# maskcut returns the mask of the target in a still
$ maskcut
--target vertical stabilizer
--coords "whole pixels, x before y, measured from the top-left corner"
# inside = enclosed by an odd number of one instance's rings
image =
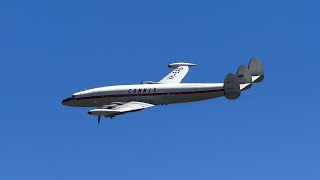
[[[255,58],[252,58],[249,64],[249,66],[248,66],[252,76],[252,80],[254,83],[258,83],[262,81],[263,81],[264,77],[264,68],[262,64],[258,58],[254,57]]]
[[[230,100],[236,99],[240,97],[240,85],[238,79],[234,74],[230,73],[230,75],[229,73],[225,79],[224,84],[224,93],[226,98]]]

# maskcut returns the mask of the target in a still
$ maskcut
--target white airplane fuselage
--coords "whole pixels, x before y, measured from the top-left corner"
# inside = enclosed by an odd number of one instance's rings
[[[224,96],[226,98],[230,100],[234,100],[240,97],[241,91],[251,88],[252,84],[261,82],[264,78],[264,68],[260,61],[256,58],[252,58],[247,66],[241,65],[236,74],[229,73],[225,78],[223,83],[181,83],[188,72],[190,67],[196,66],[196,64],[181,62],[169,64],[168,67],[173,69],[170,73],[158,82],[146,81],[140,84],[110,86],[95,88],[75,93],[70,97],[62,101],[63,105],[78,107],[96,107],[95,109],[91,109],[87,114],[98,117],[98,124],[100,123],[101,117],[112,118],[119,115],[125,114],[130,112],[134,112],[153,107],[157,105],[162,105],[200,101]]]
[[[210,99],[219,97],[224,96],[224,83],[181,83],[179,84],[145,84],[125,85],[109,86],[91,89],[79,92],[73,94],[73,96],[62,101],[63,105],[78,107],[98,107],[112,103],[117,102],[126,102],[135,101],[144,102],[156,105],[172,104],[198,101]]]

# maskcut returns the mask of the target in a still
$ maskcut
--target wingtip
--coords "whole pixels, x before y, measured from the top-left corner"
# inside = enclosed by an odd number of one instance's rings
[[[172,63],[167,66],[170,68],[176,68],[180,66],[186,66],[191,67],[196,66],[196,64],[184,62],[175,62],[177,63]]]

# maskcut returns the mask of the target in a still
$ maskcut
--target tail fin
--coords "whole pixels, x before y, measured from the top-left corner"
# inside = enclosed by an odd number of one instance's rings
[[[240,84],[251,83],[252,83],[251,73],[248,68],[249,67],[247,67],[243,65],[239,67],[236,75]]]
[[[252,58],[250,62],[248,67],[251,73],[252,79],[252,80],[254,83],[258,83],[262,81],[263,81],[264,77],[264,68],[262,64],[258,58],[254,57],[255,58]]]
[[[227,99],[231,100],[236,99],[240,97],[240,85],[238,79],[234,74],[230,73],[231,74],[228,74],[224,81],[224,94]]]
[[[240,97],[241,90],[242,91],[248,89],[252,86],[253,83],[258,83],[264,80],[264,69],[262,64],[259,59],[255,58],[252,58],[248,66],[243,66],[243,65],[239,67],[236,75],[232,74],[233,73],[228,74],[226,78],[225,79],[223,89],[224,87],[224,94],[227,99],[236,99]]]
[[[252,85],[252,78],[251,73],[247,66],[241,65],[243,66],[240,66],[238,70],[236,75],[240,84],[240,89],[243,90],[249,89]]]

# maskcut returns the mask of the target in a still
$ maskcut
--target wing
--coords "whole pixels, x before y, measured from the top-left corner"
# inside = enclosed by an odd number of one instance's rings
[[[102,106],[101,108],[95,109],[89,111],[88,114],[97,116],[114,117],[117,115],[125,114],[125,113],[138,111],[147,108],[155,106],[152,104],[141,102],[133,101],[131,102],[124,103],[118,102],[116,102],[109,105]]]
[[[116,107],[111,110],[113,110],[119,112],[128,112],[140,110],[151,107],[155,106],[152,104],[142,102],[132,101]]]
[[[180,83],[189,71],[189,67],[196,66],[195,64],[189,63],[173,63],[167,66],[170,68],[176,68],[159,82],[160,83],[167,84],[171,84]]]

